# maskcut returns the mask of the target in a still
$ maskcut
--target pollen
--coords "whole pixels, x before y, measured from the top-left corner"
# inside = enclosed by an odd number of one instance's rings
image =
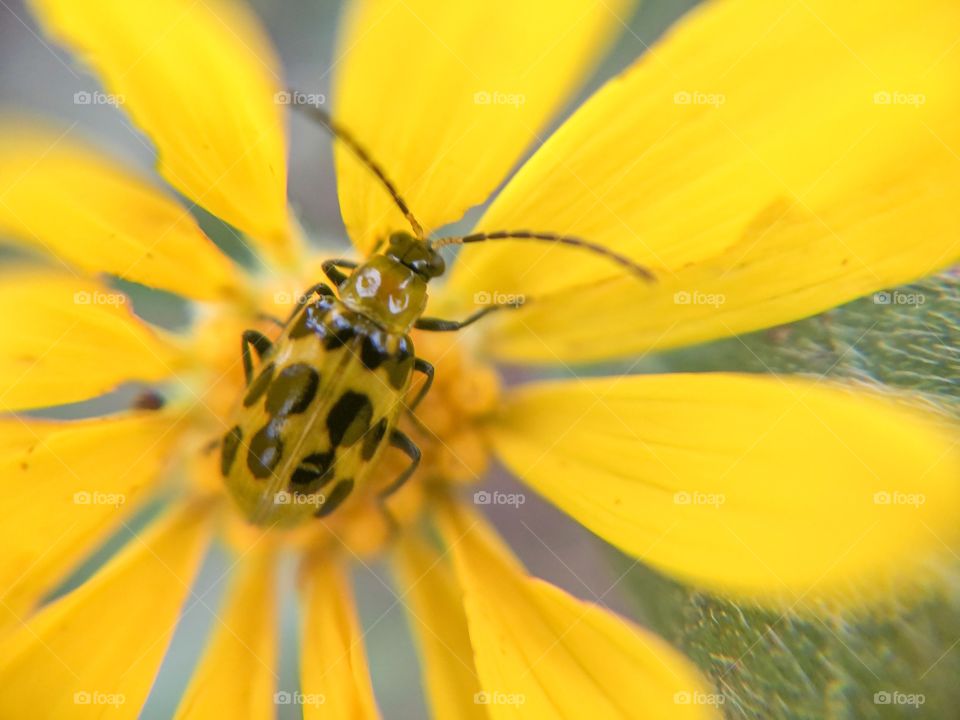
[[[500,398],[500,380],[495,370],[476,358],[462,337],[452,334],[417,333],[413,336],[417,352],[435,365],[436,377],[432,389],[416,412],[418,423],[407,420],[408,430],[424,451],[423,473],[447,483],[474,483],[485,474],[488,462],[487,444],[482,433],[483,424],[497,409]]]

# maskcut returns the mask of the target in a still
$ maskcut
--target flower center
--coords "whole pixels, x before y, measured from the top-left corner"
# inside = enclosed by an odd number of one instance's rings
[[[309,518],[284,532],[314,548],[318,542],[345,546],[352,553],[363,556],[378,553],[394,535],[416,521],[439,497],[461,485],[478,481],[486,472],[489,456],[483,428],[485,419],[498,409],[500,385],[496,371],[473,356],[467,337],[456,333],[413,332],[416,356],[434,365],[434,383],[413,414],[405,406],[398,406],[397,430],[405,434],[420,450],[421,460],[415,474],[385,500],[380,495],[410,466],[410,457],[394,447],[385,447],[357,476],[362,479],[353,488],[350,500],[320,519]],[[293,293],[278,291],[268,293],[261,313],[234,307],[220,309],[198,323],[195,348],[197,369],[189,384],[197,397],[191,417],[192,439],[188,448],[195,482],[203,491],[225,493],[220,442],[234,425],[239,404],[250,395],[241,365],[240,338],[245,329],[256,329],[272,339],[281,335],[278,326],[262,319],[267,314],[286,319],[297,298]],[[409,404],[422,386],[423,377],[416,373],[405,402]],[[360,356],[345,356],[345,362],[358,364],[357,377],[365,377],[358,367],[362,361]],[[236,512],[233,523],[243,523],[241,512]],[[327,352],[318,340],[316,353]],[[382,383],[376,376],[369,375],[371,383]],[[255,374],[261,363],[255,362]]]

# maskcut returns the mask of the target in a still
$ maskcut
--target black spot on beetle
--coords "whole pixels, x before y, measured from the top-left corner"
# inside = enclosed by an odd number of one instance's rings
[[[229,431],[224,436],[221,447],[221,471],[224,476],[228,475],[235,459],[239,447],[242,440],[243,434],[242,430],[239,426],[235,426]]]
[[[362,456],[363,460],[368,461],[372,459],[377,449],[382,441],[387,429],[387,419],[382,417],[379,422],[365,434],[363,441],[362,452]]]
[[[258,401],[263,395],[271,381],[275,370],[275,364],[271,362],[261,372],[251,384],[243,401],[243,406],[249,407]]]
[[[363,343],[361,349],[360,356],[362,364],[369,370],[374,370],[386,361],[389,357],[389,353],[383,342],[383,333],[375,332],[364,336]]]
[[[293,317],[289,325],[288,336],[292,339],[299,339],[307,336],[315,332],[318,325],[316,318],[316,313],[314,306],[310,305],[302,309],[297,315]]]
[[[288,336],[293,339],[297,339],[311,335],[317,335],[325,338],[326,330],[324,319],[335,301],[335,299],[324,296],[305,307],[299,314],[291,325]]]
[[[339,507],[346,500],[353,488],[355,482],[351,479],[340,481],[326,497],[324,502],[314,515],[319,518],[327,516]]]
[[[334,350],[343,346],[355,336],[356,330],[352,321],[347,315],[340,313],[331,313],[326,322],[326,329],[327,333],[323,343],[326,350]]]
[[[373,408],[370,400],[365,394],[347,390],[337,401],[332,408],[327,418],[327,423],[332,447],[343,445],[348,446],[352,445],[366,433],[372,420]]]
[[[402,390],[406,383],[412,371],[415,360],[412,343],[407,337],[402,337],[396,351],[386,366],[389,380],[392,386],[397,390]]]
[[[299,486],[312,486],[320,488],[333,479],[334,450],[322,453],[313,453],[303,458],[293,472],[291,478],[291,484]]]
[[[251,439],[247,456],[247,466],[255,478],[262,479],[272,476],[273,471],[280,461],[283,453],[283,444],[279,436],[279,425],[271,421],[257,432]]]
[[[294,363],[284,368],[271,383],[267,392],[266,409],[269,414],[279,417],[300,413],[306,410],[315,397],[320,381],[319,373],[310,365],[303,363]]]

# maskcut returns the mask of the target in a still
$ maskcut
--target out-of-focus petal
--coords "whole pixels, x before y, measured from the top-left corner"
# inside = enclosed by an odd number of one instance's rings
[[[714,709],[723,699],[709,692],[702,678],[685,658],[653,634],[636,627],[599,606],[576,599],[548,583],[526,576],[516,561],[479,519],[453,509],[443,520],[444,537],[450,547],[463,590],[471,638],[483,690],[473,701],[486,706],[491,718],[582,718],[587,717],[672,719],[715,718]]]
[[[401,582],[401,593],[422,659],[424,682],[433,715],[437,720],[482,720],[487,717],[486,707],[474,701],[481,691],[463,605],[463,598],[458,588],[456,579],[445,559],[424,541],[410,533],[406,533],[400,542],[397,555],[397,566]]]
[[[380,717],[373,694],[365,651],[362,632],[356,613],[352,590],[344,570],[333,558],[311,559],[303,572],[303,600],[305,608],[305,621],[301,645],[301,683],[303,690],[302,706],[305,720],[375,720]]]
[[[159,337],[130,313],[128,297],[97,282],[46,271],[22,270],[0,276],[0,398],[0,411],[47,406],[82,400],[104,393],[129,380],[158,381],[172,376],[180,361],[180,351]]]
[[[275,550],[269,538],[257,537],[231,571],[237,574],[228,593],[225,609],[217,614],[211,640],[177,711],[176,719],[215,720],[221,718],[257,720],[275,715],[274,694],[278,637],[277,632],[275,572]]]
[[[929,579],[929,574],[960,539],[956,518],[960,512],[960,454],[957,430],[886,399],[801,379],[725,374],[642,375],[537,384],[514,390],[494,431],[495,450],[516,474],[598,535],[633,555],[689,582],[748,599],[803,606],[825,601],[856,604]]]
[[[175,512],[132,543],[84,585],[50,604],[0,644],[0,716],[7,718],[136,718],[148,694],[209,539],[208,512],[197,506]]]
[[[639,282],[601,258],[571,248],[507,242],[463,249],[449,292],[467,304],[477,293],[525,296],[534,300],[523,312],[502,314],[488,323],[487,349],[501,357],[526,362],[584,361],[627,356],[653,348],[672,347],[781,324],[934,272],[960,259],[960,123],[960,51],[960,5],[950,0],[931,0],[920,3],[813,0],[734,0],[701,4],[626,74],[610,81],[573,116],[512,179],[478,225],[480,231],[527,229],[580,235],[652,267],[659,279],[655,285]]]
[[[0,599],[0,626],[8,627],[27,615],[47,592],[135,512],[156,485],[170,449],[179,435],[176,420],[169,415],[150,413],[71,422],[10,418],[0,419],[0,477],[5,478],[0,489]]]
[[[349,6],[338,52],[333,114],[355,135],[384,170],[427,230],[457,220],[469,207],[483,202],[532,143],[569,94],[576,89],[632,8],[633,0],[527,0],[521,3],[502,0],[463,3],[444,0],[409,0],[399,3],[359,0]],[[351,238],[360,250],[367,251],[388,231],[409,227],[371,172],[341,147],[336,151],[341,210]]]
[[[147,2],[100,0],[94,13],[88,5],[70,0],[30,0],[46,31],[79,55],[96,71],[110,96],[105,97],[124,108],[157,146],[160,171],[171,184],[198,204],[249,234],[270,257],[288,261],[291,251],[286,192],[287,180],[286,137],[284,126],[283,84],[279,63],[268,37],[245,2],[230,0],[151,0]]]
[[[232,263],[204,236],[188,211],[132,171],[60,133],[0,125],[0,233],[42,250],[75,267],[91,273],[110,273],[149,286],[163,289],[195,299],[210,300],[236,293],[241,279]]]

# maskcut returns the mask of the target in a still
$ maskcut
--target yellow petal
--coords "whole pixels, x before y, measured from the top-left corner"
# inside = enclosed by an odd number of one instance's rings
[[[0,645],[0,682],[5,690],[0,696],[0,716],[7,718],[136,718],[151,686],[177,621],[177,615],[188,593],[209,538],[207,513],[195,507],[175,513],[132,543],[84,585],[46,607]]]
[[[277,58],[256,17],[242,3],[229,0],[155,0],[131,3],[124,0],[99,1],[96,13],[70,0],[32,0],[32,5],[46,30],[86,61],[99,76],[111,100],[121,105],[157,146],[160,170],[166,179],[189,198],[258,240],[263,251],[285,260],[290,249],[286,196],[286,140],[283,125],[283,106],[276,97],[284,89]]]
[[[632,9],[633,0],[593,1],[568,0],[513,2],[506,0],[457,4],[443,0],[415,0],[399,3],[358,0],[350,8],[342,32],[335,82],[334,114],[370,152],[386,172],[427,230],[458,219],[468,208],[484,201],[533,142],[558,108],[592,68],[598,54]],[[337,167],[342,214],[352,240],[365,251],[387,230],[408,228],[381,185],[341,147],[337,150]]]
[[[405,533],[398,548],[397,566],[401,582],[403,605],[407,611],[422,660],[424,681],[433,716],[439,720],[482,720],[487,717],[486,708],[472,700],[481,690],[462,601],[455,578],[445,560],[426,543],[411,533]]]
[[[959,5],[948,0],[925,0],[919,7],[887,0],[876,2],[734,0],[703,5],[623,76],[610,82],[557,132],[508,185],[479,224],[480,230],[523,228],[576,234],[620,251],[654,268],[661,281],[652,287],[632,279],[606,282],[617,273],[607,261],[570,249],[507,243],[464,251],[453,289],[467,302],[477,292],[555,296],[520,313],[505,315],[491,342],[493,351],[516,360],[599,359],[733,334],[807,316],[869,292],[922,277],[960,258],[960,162],[960,100]]]
[[[227,597],[225,609],[217,615],[212,638],[180,704],[175,718],[207,718],[256,719],[272,717],[275,711],[274,700],[277,643],[274,552],[268,539],[259,537],[259,542],[249,549],[248,553],[237,560],[236,577]]]
[[[517,562],[479,519],[454,510],[443,522],[444,535],[451,550],[464,593],[467,617],[483,690],[473,701],[486,706],[491,718],[583,718],[587,717],[672,719],[715,717],[714,709],[724,698],[710,693],[691,664],[655,635],[634,626],[597,605],[577,599],[541,580],[526,576]]]
[[[237,291],[238,275],[229,260],[205,237],[187,210],[161,193],[138,175],[59,132],[29,130],[17,125],[0,126],[0,233],[44,250],[68,264],[91,273],[106,272],[196,299],[213,299]]]
[[[361,628],[355,610],[352,590],[344,570],[329,558],[314,561],[305,568],[303,599],[305,607],[305,622],[301,647],[301,681],[303,696],[299,699],[305,720],[360,720],[380,718],[370,681]]]
[[[926,579],[940,557],[958,542],[960,455],[956,446],[957,431],[883,398],[801,379],[723,374],[684,374],[537,384],[516,391],[494,433],[497,452],[517,475],[594,532],[625,551],[688,582],[749,599],[804,605],[826,599],[859,603]]]
[[[24,272],[0,276],[0,317],[4,318],[0,332],[0,411],[65,403],[85,399],[110,390],[122,382],[134,379],[153,381],[171,376],[179,354],[130,313],[128,297],[98,283],[49,272]]]
[[[136,511],[154,488],[171,446],[178,436],[175,420],[166,414],[152,413],[70,422],[63,422],[9,418],[0,420],[0,477],[5,478],[0,493],[0,545],[3,549],[0,564],[0,600],[0,626],[4,627],[26,615],[49,590]]]

